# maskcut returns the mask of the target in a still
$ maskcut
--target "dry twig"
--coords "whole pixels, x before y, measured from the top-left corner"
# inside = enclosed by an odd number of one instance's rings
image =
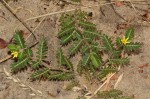
[[[10,12],[11,13],[12,13],[14,17],[18,20],[19,20],[19,22],[23,24],[32,34],[35,39],[37,40],[35,35],[32,31],[27,25],[27,24],[20,19],[14,12],[12,8],[4,1],[6,0],[1,0],[1,2]]]
[[[0,63],[4,62],[12,58],[12,57],[13,56],[9,55],[4,58],[0,60]]]
[[[90,6],[84,7],[73,9],[66,10],[55,12],[49,13],[42,15],[30,18],[25,20],[25,22],[35,19],[36,19],[47,16],[58,14],[69,12],[74,11],[80,9],[85,9],[89,8],[102,6],[107,5],[109,5],[114,3],[116,2],[109,2],[111,3],[106,3],[98,5]]]
[[[122,79],[123,77],[123,72],[118,78],[114,86],[114,88],[115,90]]]
[[[4,65],[3,67],[3,71],[4,73],[7,77],[7,79],[11,80],[15,83],[19,85],[22,89],[26,90],[30,90],[33,92],[28,95],[35,96],[37,96],[35,95],[45,98],[43,99],[47,99],[45,95],[39,90],[35,89],[32,87],[23,83],[24,82],[21,82],[19,78],[13,77],[6,69]]]
[[[42,18],[42,19],[36,27],[34,28],[33,32],[35,32],[35,31],[42,23],[46,18],[46,16]],[[25,40],[27,40],[32,34],[32,33],[29,35],[28,36]],[[55,8],[55,7],[54,5],[51,9]]]

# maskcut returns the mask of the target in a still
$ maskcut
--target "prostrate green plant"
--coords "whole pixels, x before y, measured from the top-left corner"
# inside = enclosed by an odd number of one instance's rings
[[[48,48],[46,39],[44,38],[43,38],[39,41],[41,41],[39,44],[39,45],[36,58],[37,58],[36,61],[31,62],[33,63],[32,66],[33,69],[38,69],[40,66],[42,62],[42,59],[43,61],[46,57],[47,52]]]
[[[118,47],[118,49],[122,49],[128,53],[135,51],[141,47],[141,44],[137,42],[133,42],[134,34],[134,29],[132,28],[130,28],[126,31],[125,36],[124,35],[122,41],[121,38],[118,37],[116,40],[116,44]]]
[[[30,66],[33,70],[34,71],[32,75],[31,76],[32,79],[39,79],[43,78],[46,79],[46,78],[50,80],[67,80],[72,79],[74,75],[70,72],[72,71],[67,71],[67,72],[62,70],[52,69],[54,68],[43,65],[43,63],[47,56],[48,47],[46,38],[44,37],[43,36],[39,42],[36,54],[36,58],[33,54],[31,48],[26,45],[22,34],[21,31],[16,31],[15,35],[14,36],[14,44],[10,44],[8,45],[8,49],[10,50],[13,57],[17,59],[17,62],[15,62],[11,65],[12,71],[12,72],[17,73],[17,72],[26,68]],[[64,65],[69,67],[68,64],[69,64],[70,66],[69,61],[64,60],[63,63]],[[63,59],[65,59],[65,57],[63,54]]]
[[[125,65],[129,63],[129,61],[128,57],[122,57],[121,54],[123,54],[131,52],[138,50],[141,46],[141,44],[139,43],[133,43],[132,40],[134,36],[134,29],[130,28],[127,31],[125,35],[122,40],[120,37],[116,38],[116,42],[113,42],[111,38],[105,34],[103,34],[97,31],[96,27],[97,26],[88,20],[87,12],[77,11],[75,13],[71,14],[63,14],[60,19],[60,23],[61,27],[59,34],[58,32],[58,36],[60,39],[60,44],[64,47],[68,45],[69,45],[68,52],[68,58],[61,57],[61,55],[56,58],[63,60],[72,58],[74,56],[79,53],[81,54],[82,58],[79,63],[78,66],[78,72],[81,73],[85,73],[90,72],[90,74],[87,75],[90,75],[91,73],[92,71],[93,75],[97,75],[97,78],[101,79],[107,75],[108,74],[114,72],[116,72],[119,65],[120,66]],[[103,60],[104,54],[107,54],[108,58],[107,60]]]
[[[58,49],[57,54],[58,62],[59,66],[66,66],[66,68],[72,70],[73,72],[73,65],[68,58],[64,56],[61,49]]]
[[[13,72],[17,72],[18,71],[26,68],[29,62],[29,59],[33,54],[31,49],[25,45],[25,42],[20,31],[16,31],[16,34],[14,36],[14,41],[15,43],[14,44],[10,44],[8,45],[8,49],[13,53],[15,54],[13,58],[17,58],[18,61],[13,63],[11,66]]]
[[[52,80],[68,80],[74,78],[74,67],[70,59],[80,52],[81,56],[81,60],[78,62],[78,66],[77,69],[80,74],[87,74],[86,76],[89,78],[96,77],[97,79],[101,79],[105,77],[110,73],[115,72],[118,70],[118,66],[120,66],[125,65],[129,63],[129,59],[126,54],[139,50],[141,46],[141,44],[136,42],[131,42],[133,41],[134,33],[134,29],[130,28],[129,28],[121,40],[120,36],[116,38],[116,42],[112,42],[115,41],[105,34],[100,33],[96,28],[95,24],[89,21],[88,14],[85,12],[79,10],[77,11],[76,11],[72,14],[63,14],[60,19],[60,23],[61,27],[59,34],[58,32],[58,36],[60,39],[60,46],[61,44],[63,48],[64,47],[68,45],[68,54],[66,57],[64,54],[62,48],[58,48],[57,53],[57,58],[58,66],[50,66],[43,62],[46,60],[47,56],[48,47],[46,38],[42,37],[39,42],[36,54],[33,55],[33,52],[30,47],[27,46],[22,34],[21,31],[16,31],[15,35],[14,36],[14,42],[13,44],[9,44],[8,47],[11,52],[12,56],[18,60],[11,65],[12,71],[12,72],[16,73],[21,70],[25,69],[30,66],[33,70],[33,74],[31,76],[32,79],[40,79],[42,78]],[[108,56],[107,59],[104,60],[104,56]],[[122,57],[125,56],[127,57]]]

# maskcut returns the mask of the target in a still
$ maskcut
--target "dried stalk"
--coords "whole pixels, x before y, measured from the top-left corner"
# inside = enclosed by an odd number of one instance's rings
[[[89,8],[102,6],[107,5],[114,4],[116,2],[112,2],[108,3],[105,3],[103,4],[90,6],[78,8],[74,9],[66,10],[55,12],[49,13],[42,15],[30,18],[25,20],[25,22],[35,19],[36,19],[47,16],[58,14],[69,12],[74,11],[80,9],[85,9]]]
[[[4,62],[12,58],[12,55],[9,55],[4,58],[0,60],[0,63]]]

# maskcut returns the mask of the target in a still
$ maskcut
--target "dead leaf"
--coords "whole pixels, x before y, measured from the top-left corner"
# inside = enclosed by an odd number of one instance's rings
[[[140,66],[139,67],[140,69],[150,66],[148,65],[150,64],[146,63]]]
[[[116,74],[113,76],[112,77],[110,80],[116,80],[118,77],[118,75]]]
[[[43,93],[39,90],[36,91],[40,94],[41,94]]]
[[[27,86],[21,83],[20,86],[25,88]]]
[[[123,2],[119,1],[114,4],[118,7],[120,7],[124,5],[124,3]]]
[[[32,93],[28,95],[34,96],[37,94]]]
[[[115,90],[122,79],[123,77],[123,72],[118,78],[114,86],[114,88]]]
[[[143,69],[139,69],[138,71],[139,73],[143,73]]]
[[[104,90],[107,91],[111,90],[112,89],[112,85],[109,81],[108,84],[107,82]]]
[[[22,30],[21,31],[22,36],[25,36],[31,33],[26,32]]]
[[[7,71],[5,67],[3,67],[4,73],[7,75],[5,76],[11,77],[10,73]]]
[[[128,24],[126,23],[121,23],[116,26],[117,30],[124,29],[128,28]]]
[[[79,87],[73,87],[73,91],[76,92],[80,91],[81,90],[83,89]]]
[[[57,96],[53,94],[48,91],[47,90],[47,94],[52,97],[56,97]]]
[[[13,78],[12,80],[16,83],[20,82],[16,79],[14,78]]]
[[[142,20],[144,21],[148,21],[149,20],[149,16],[148,11],[144,11],[146,12],[142,15]]]
[[[7,47],[7,43],[4,39],[0,38],[0,49],[3,49]]]

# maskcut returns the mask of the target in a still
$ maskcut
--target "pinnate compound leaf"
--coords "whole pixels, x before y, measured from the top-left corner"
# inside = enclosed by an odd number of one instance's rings
[[[36,59],[37,57],[36,61],[33,61],[31,65],[33,69],[38,69],[39,68],[42,61],[43,60],[45,59],[47,55],[48,47],[47,42],[45,37],[42,37],[38,45],[38,49]],[[30,50],[28,54],[30,54],[31,56],[32,52],[31,54]]]
[[[37,57],[39,61],[41,61],[46,58],[48,47],[47,43],[46,38],[43,37],[40,41],[38,46]]]
[[[97,43],[92,43],[91,47],[92,51],[98,53],[100,51],[100,47],[98,43],[96,42]]]
[[[20,46],[21,48],[22,49],[26,47],[24,39],[22,35],[21,31],[16,31],[16,34],[15,32],[14,38],[15,44]]]
[[[68,34],[72,34],[72,33],[75,29],[75,27],[73,26],[69,27],[68,27],[63,30],[61,30],[58,34],[59,37],[61,37]]]
[[[18,51],[22,48],[18,45],[14,44],[10,44],[6,47],[11,51]]]
[[[48,78],[48,77],[50,73],[50,72],[49,68],[44,68],[40,70],[38,70],[31,75],[31,78],[34,79],[39,79],[43,77],[44,78]]]
[[[134,29],[132,28],[130,28],[126,31],[125,38],[128,38],[128,40],[132,40],[132,39],[134,36]]]
[[[112,52],[112,57],[115,58],[119,58],[121,54],[121,51],[115,50]]]
[[[119,98],[117,97],[123,94],[120,90],[112,89],[113,90],[100,92],[98,94],[99,98],[110,99],[108,98],[119,99]],[[122,99],[122,98],[121,97],[121,99]],[[124,98],[123,97],[123,99],[124,99]]]
[[[68,69],[72,69],[73,71],[73,65],[69,59],[65,56],[64,57],[63,53],[61,49],[58,49],[57,52],[57,58],[59,66],[65,65],[67,68]]]
[[[99,68],[102,64],[102,60],[96,53],[92,52],[90,56],[92,63],[93,64],[95,68]]]
[[[82,46],[82,48],[80,50],[81,54],[84,55],[85,55],[85,54],[90,52],[90,50],[89,46]]]
[[[74,78],[74,75],[72,73],[66,72],[59,72],[61,73],[53,74],[49,75],[48,78],[50,80],[61,80],[59,81],[69,80]]]
[[[137,50],[141,47],[141,44],[137,42],[135,43],[131,43],[124,46],[125,51],[129,52]]]
[[[88,65],[90,61],[90,56],[91,58],[90,54],[85,54],[83,57],[83,58],[81,62],[82,66],[88,66]]]
[[[101,79],[105,77],[109,74],[117,71],[117,68],[113,67],[106,67],[102,69],[101,70],[101,71],[98,76],[99,79]]]
[[[96,27],[96,25],[90,22],[86,21],[81,21],[80,20],[79,25],[85,29],[95,29]]]
[[[33,51],[29,48],[28,48],[24,51],[27,53],[28,57],[34,56],[33,55]]]
[[[82,39],[82,34],[79,32],[81,31],[75,30],[73,34],[73,39],[80,40]]]
[[[64,56],[62,50],[59,48],[57,51],[57,59],[59,66],[66,64],[65,63]]]
[[[65,64],[68,69],[72,69],[73,71],[73,65],[70,60],[66,57],[64,57]]]
[[[73,26],[74,25],[74,21],[72,16],[65,14],[63,14],[60,19],[61,23],[61,29],[64,29],[70,26]]]
[[[111,52],[115,49],[112,43],[112,41],[108,36],[104,34],[103,37],[102,35],[104,45],[106,50],[108,51],[112,51]]]
[[[90,37],[94,39],[95,37],[100,38],[101,36],[101,34],[95,30],[84,30],[84,34],[86,37]]]
[[[39,68],[41,63],[39,62],[41,61],[32,61],[32,68],[35,69]]]
[[[63,45],[67,45],[72,39],[73,38],[73,34],[68,34],[66,35],[61,38],[60,44]]]
[[[21,51],[20,53],[19,51],[18,57],[17,57],[19,61],[24,59],[25,57],[26,59],[26,55],[27,55],[25,51]]]
[[[107,91],[99,91],[98,93],[98,97],[101,99],[101,98],[104,99],[132,99],[132,98],[128,96],[124,96],[122,92],[122,91],[114,89]]]
[[[87,12],[79,10],[77,11],[76,11],[75,15],[77,20],[81,21],[82,20],[86,19],[88,14],[87,13]],[[80,1],[82,0],[77,0]]]
[[[119,37],[117,37],[116,40],[116,45],[121,46],[122,46],[121,38]]]
[[[72,0],[70,1],[77,2],[81,2],[81,0]]]
[[[71,56],[76,54],[80,49],[82,45],[83,41],[84,40],[79,40],[77,41],[73,44],[69,50],[69,55]]]
[[[129,59],[127,58],[120,58],[116,59],[109,59],[109,61],[111,64],[124,65],[129,63]]]
[[[20,70],[25,68],[27,65],[29,61],[29,58],[24,58],[24,59],[14,63],[11,65],[11,68],[13,72],[16,72]]]

